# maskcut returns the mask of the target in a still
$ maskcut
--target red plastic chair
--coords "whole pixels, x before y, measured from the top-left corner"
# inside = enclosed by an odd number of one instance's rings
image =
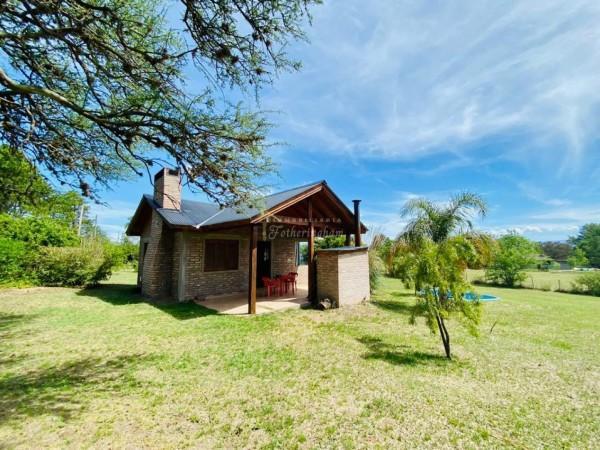
[[[296,272],[289,272],[287,276],[287,279],[292,289],[292,293],[296,294],[295,293],[297,289],[297,281],[298,273]]]
[[[267,295],[269,298],[274,291],[276,295],[280,292],[280,283],[276,280],[272,279],[268,277],[262,277],[262,281],[267,293]]]

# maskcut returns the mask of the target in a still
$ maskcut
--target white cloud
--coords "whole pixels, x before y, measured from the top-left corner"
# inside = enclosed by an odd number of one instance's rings
[[[560,198],[549,198],[543,188],[531,182],[518,182],[517,186],[526,197],[535,201],[542,204],[550,206],[556,206],[556,207],[569,205],[571,203],[569,200]]]
[[[399,211],[387,212],[366,209],[361,212],[361,221],[367,226],[371,232],[380,232],[388,236],[393,237],[397,236],[404,228],[407,222],[400,216]]]
[[[588,222],[600,222],[600,206],[585,206],[583,207],[563,208],[559,208],[541,213],[531,215],[531,218],[539,220],[549,220],[572,221],[582,224]]]
[[[90,204],[89,215],[92,219],[97,215],[99,219],[106,220],[116,220],[114,219],[125,221],[132,217],[138,205],[138,203],[122,201],[111,201],[109,205]]]
[[[448,152],[451,158],[460,157],[470,143],[499,134],[520,136],[521,144],[501,149],[504,157],[525,162],[552,162],[558,175],[580,168],[598,131],[597,111],[600,103],[600,1],[576,0],[448,2],[419,2],[390,0],[354,1],[330,2],[315,8],[311,44],[303,50],[304,71],[278,83],[279,92],[265,98],[267,105],[286,112],[278,117],[286,140],[322,150],[351,154],[357,157],[376,156],[394,159],[414,159],[437,152]]]
[[[579,226],[574,224],[546,223],[518,223],[516,224],[512,224],[501,226],[486,227],[486,226],[481,227],[482,230],[497,236],[503,235],[511,232],[515,232],[519,234],[531,235],[550,234],[558,234],[565,235],[577,233]]]
[[[114,240],[121,238],[124,234],[126,225],[135,212],[138,204],[133,202],[121,201],[112,201],[107,205],[91,204],[88,214],[91,220],[96,220],[101,229],[106,232],[109,237]]]

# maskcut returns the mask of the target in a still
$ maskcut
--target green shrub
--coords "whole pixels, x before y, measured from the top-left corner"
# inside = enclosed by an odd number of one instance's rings
[[[35,274],[39,282],[44,285],[65,286],[88,286],[97,284],[111,275],[111,271],[115,263],[114,255],[98,244],[92,244],[79,247],[44,247],[40,249],[35,266]]]
[[[537,245],[524,237],[512,233],[502,237],[497,240],[499,247],[493,257],[492,262],[486,271],[486,278],[493,283],[505,286],[512,287],[522,282],[526,279],[526,274],[522,271],[535,262],[534,256],[539,250]]]
[[[25,278],[25,272],[27,263],[29,259],[29,253],[26,244],[22,242],[0,237],[0,282],[3,283],[21,280]]]
[[[12,240],[24,242],[30,247],[41,246],[55,246],[59,247],[68,246],[78,245],[79,239],[74,230],[63,224],[51,218],[47,217],[30,216],[26,217],[17,217],[4,214],[0,214],[0,237]]]
[[[573,282],[573,288],[574,292],[583,293],[589,294],[595,296],[600,296],[600,272],[591,272],[580,276]]]
[[[406,252],[408,253],[401,254],[394,258],[390,266],[389,273],[390,276],[400,279],[407,288],[411,288],[413,285],[414,276],[416,271],[417,258],[412,252]]]
[[[115,263],[115,268],[129,267],[130,268],[137,269],[138,262],[139,248],[138,244],[134,243],[127,238],[124,238],[121,242],[115,243],[108,241],[103,244],[105,251],[110,252],[113,256]]]
[[[370,292],[374,292],[379,285],[381,277],[385,271],[385,265],[381,259],[375,251],[369,251],[368,257],[369,261],[369,274],[370,288]]]
[[[370,289],[371,294],[379,286],[380,280],[385,271],[385,265],[380,256],[382,247],[385,243],[386,239],[384,235],[378,232],[373,232],[369,237],[370,242],[368,250],[369,275]]]

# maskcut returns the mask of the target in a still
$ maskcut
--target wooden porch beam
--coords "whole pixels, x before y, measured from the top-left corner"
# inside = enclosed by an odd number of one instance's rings
[[[323,189],[323,195],[329,199],[332,205],[335,205],[336,207],[343,216],[343,218],[350,226],[354,223],[352,214],[344,204],[328,189]]]
[[[313,216],[315,212],[315,209],[319,216],[334,219],[338,218],[344,222],[344,214],[337,213],[330,208],[324,198],[315,198],[315,201],[313,205]],[[321,196],[321,194],[318,195]],[[347,225],[349,224],[344,224]]]
[[[272,208],[260,215],[254,217],[251,220],[252,223],[257,223],[263,221],[267,217],[276,214],[281,211],[292,205],[297,203],[302,200],[311,196],[323,189],[323,185],[320,184],[296,196],[291,198],[284,202]]]
[[[306,228],[310,225],[308,222],[301,220],[294,220],[294,218],[289,218],[285,219],[281,219],[269,221],[266,223],[276,225],[290,225],[295,226],[301,228]],[[330,222],[320,222],[317,217],[316,219],[313,219],[313,226],[316,228],[326,228],[346,230],[346,225],[342,223]],[[305,219],[303,218],[297,218],[300,219]]]
[[[257,246],[259,227],[254,225],[250,225],[249,254],[249,274],[248,303],[248,314],[256,314],[257,274]]]

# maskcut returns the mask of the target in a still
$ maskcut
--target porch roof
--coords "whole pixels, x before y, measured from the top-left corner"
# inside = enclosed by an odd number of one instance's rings
[[[232,207],[222,208],[217,204],[181,199],[181,210],[162,208],[154,200],[152,195],[148,194],[144,195],[127,229],[127,235],[140,235],[149,212],[154,208],[171,227],[198,230],[208,230],[221,229],[233,226],[260,222],[277,213],[293,207],[303,200],[320,192],[324,192],[324,201],[334,204],[330,207],[324,205],[323,209],[327,211],[335,210],[344,216],[349,226],[353,219],[354,215],[329,187],[326,181],[322,180],[272,194],[262,198],[260,208],[254,207],[247,207],[241,210]],[[366,232],[366,227],[361,223],[362,232]]]

